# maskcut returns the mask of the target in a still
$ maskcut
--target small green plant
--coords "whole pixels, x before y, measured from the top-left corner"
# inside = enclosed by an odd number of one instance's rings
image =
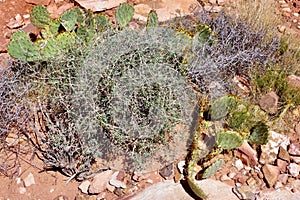
[[[154,28],[158,26],[158,18],[157,14],[155,10],[151,10],[148,16],[147,23],[147,28]]]
[[[132,19],[134,14],[134,10],[133,6],[127,3],[124,3],[119,6],[116,11],[116,18],[117,22],[120,27],[120,28],[124,28]]]

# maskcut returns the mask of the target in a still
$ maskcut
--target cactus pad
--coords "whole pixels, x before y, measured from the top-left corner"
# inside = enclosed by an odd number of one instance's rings
[[[233,149],[238,147],[242,145],[243,141],[242,135],[241,137],[238,132],[232,131],[222,131],[216,135],[216,143],[217,147],[224,149]]]
[[[266,144],[268,142],[269,136],[268,126],[264,123],[263,122],[259,122],[252,128],[251,133],[249,137],[249,141],[252,143],[260,145]]]
[[[220,159],[218,160],[212,164],[212,165],[205,169],[204,174],[203,172],[202,178],[205,179],[210,177],[214,175],[220,168],[220,166],[221,168],[223,164],[224,166],[225,162],[224,159]]]
[[[151,10],[148,16],[147,23],[147,28],[154,28],[158,26],[158,18],[157,14],[155,10]]]
[[[50,14],[45,6],[41,5],[38,5],[33,8],[30,17],[30,21],[31,19],[32,24],[40,28],[45,28],[50,22]]]
[[[124,3],[117,8],[116,13],[116,18],[118,25],[122,28],[123,28],[131,21],[134,14],[134,10],[133,6],[127,3]]]
[[[71,9],[66,11],[60,16],[60,21],[62,25],[66,30],[70,32],[74,30],[75,26],[77,21],[78,15],[77,11],[75,9]]]
[[[210,111],[211,119],[214,120],[218,120],[223,118],[227,116],[227,114],[231,112],[237,106],[238,100],[236,97],[230,96],[224,96],[214,101],[213,104],[212,103],[209,113]]]

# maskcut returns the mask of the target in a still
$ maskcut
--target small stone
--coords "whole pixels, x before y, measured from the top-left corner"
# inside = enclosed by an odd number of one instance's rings
[[[123,171],[118,171],[114,173],[112,174],[114,175],[112,175],[110,180],[109,183],[117,188],[121,188],[125,189],[126,188],[126,184],[124,183],[125,177],[125,172]]]
[[[19,185],[21,182],[21,178],[19,177],[16,178],[16,183]]]
[[[300,16],[299,15],[299,13],[298,14],[297,12],[292,14],[296,17]]]
[[[7,27],[11,29],[15,29],[20,27],[24,25],[24,22],[20,14],[18,14],[14,17],[16,18],[11,18],[8,24],[6,24]]]
[[[147,178],[146,183],[153,184],[153,180],[152,179],[148,179]]]
[[[277,28],[280,33],[281,33],[285,32],[286,28],[285,26],[278,26],[278,28]]]
[[[285,173],[287,169],[288,163],[289,162],[279,159],[277,159],[276,164],[279,168],[280,170],[280,172]]]
[[[300,156],[300,143],[291,143],[289,146],[289,148],[288,153],[295,156]]]
[[[113,173],[113,171],[112,170],[109,170],[102,172],[98,174],[95,176],[90,184],[88,191],[91,194],[98,194],[104,191],[105,190],[108,183]]]
[[[84,181],[80,184],[78,188],[80,189],[82,193],[87,194],[88,194],[88,189],[91,183],[89,180],[86,180]]]
[[[293,19],[292,21],[293,23],[297,23],[299,21],[297,19]]]
[[[252,186],[256,185],[256,180],[252,177],[250,177],[250,178],[246,180],[246,182],[248,186]]]
[[[217,4],[220,6],[225,6],[225,0],[217,0]]]
[[[300,29],[300,25],[299,26],[298,24],[297,29]]]
[[[289,75],[287,78],[288,85],[292,87],[299,88],[300,90],[300,76],[293,75]]]
[[[209,3],[215,5],[217,4],[217,0],[209,0]]]
[[[34,177],[32,173],[29,173],[27,177],[25,178],[24,179],[24,183],[25,187],[28,187],[34,184],[35,184],[35,182]]]
[[[277,181],[274,186],[274,189],[278,189],[283,187],[283,184],[279,181]]]
[[[239,199],[255,200],[255,193],[256,193],[255,189],[249,186],[244,185],[240,187],[237,187],[233,188],[233,192],[236,194]]]
[[[288,151],[282,147],[279,147],[279,149],[278,158],[279,158],[288,162],[290,161],[290,156]]]
[[[185,167],[186,163],[183,159],[183,161],[178,162],[177,167],[180,173],[183,174],[184,170],[184,165]]]
[[[24,14],[23,17],[25,19],[29,19],[30,18],[30,14]]]
[[[234,166],[236,167],[238,171],[242,170],[244,167],[244,166],[241,160],[239,159],[238,158],[235,162]]]
[[[289,177],[289,175],[287,174],[280,174],[278,177],[278,181],[279,181],[283,184],[285,185],[285,183],[286,185]]]
[[[113,185],[107,184],[106,189],[109,191],[113,193],[115,189],[115,187]]]
[[[173,177],[174,173],[174,169],[173,164],[169,164],[171,165],[168,165],[159,170],[159,174],[165,179],[167,179]]]
[[[52,200],[69,200],[69,198],[63,195],[60,195],[58,196]]]
[[[299,165],[300,161],[300,156],[290,156],[291,160],[295,163],[298,163]]]
[[[221,181],[224,181],[231,180],[230,176],[229,178],[228,175],[224,174],[223,174],[220,178]]]
[[[48,191],[51,193],[52,193],[56,190],[53,188],[52,188]]]
[[[19,187],[18,190],[20,194],[25,194],[26,192],[26,188],[24,187]]]
[[[290,163],[288,167],[287,167],[289,171],[289,172],[293,177],[297,177],[299,174],[300,170],[300,166],[298,164],[294,163]]]
[[[273,131],[270,131],[270,135],[268,143],[264,145],[261,145],[261,154],[259,160],[260,163],[263,164],[274,164],[277,158],[278,152],[279,152],[279,148],[280,146],[285,149],[287,149],[287,147],[290,143],[290,138],[284,135],[277,133]]]
[[[277,180],[280,173],[280,171],[278,167],[277,166],[269,165],[271,164],[267,164],[262,167],[262,171],[269,187],[273,187]]]
[[[259,102],[261,109],[269,113],[270,114],[275,114],[277,112],[278,108],[278,103],[279,99],[278,95],[274,92],[270,92],[265,95],[262,96]]]
[[[228,172],[228,177],[232,179],[236,176],[236,173],[234,172],[230,172],[229,174]]]
[[[294,129],[297,135],[300,135],[300,122],[296,124]]]
[[[258,160],[257,156],[257,152],[251,147],[247,141],[243,141],[245,142],[239,147],[238,146],[238,150],[242,152],[247,156],[248,156],[248,157],[250,161],[250,165],[252,166],[257,164]]]
[[[288,7],[284,8],[282,8],[282,11],[285,12],[290,13],[291,11],[292,10]]]

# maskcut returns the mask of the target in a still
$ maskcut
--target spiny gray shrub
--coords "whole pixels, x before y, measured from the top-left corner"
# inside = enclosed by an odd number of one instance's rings
[[[134,30],[126,30],[116,33],[108,34],[101,38],[91,50],[79,73],[73,105],[76,109],[77,121],[77,126],[85,140],[85,145],[94,152],[96,156],[109,161],[109,165],[114,165],[112,161],[121,156],[126,157],[126,162],[121,164],[126,168],[131,170],[135,169],[150,168],[155,161],[165,164],[184,152],[177,152],[174,142],[182,142],[187,145],[192,119],[192,113],[195,106],[196,98],[195,93],[187,83],[186,77],[181,74],[181,58],[185,49],[190,45],[190,38],[185,35],[166,28],[162,29],[157,28],[144,31]],[[176,125],[182,126],[177,129]]]
[[[231,86],[232,76],[239,75],[249,78],[249,72],[255,68],[260,69],[264,69],[266,64],[276,61],[276,53],[279,47],[279,40],[275,37],[271,39],[266,39],[266,34],[263,29],[255,30],[249,25],[237,17],[235,18],[228,16],[223,12],[218,14],[212,15],[205,11],[199,11],[194,14],[194,16],[176,20],[166,24],[175,28],[179,28],[195,34],[199,24],[206,24],[216,33],[216,42],[212,45],[207,42],[202,45],[194,45],[193,50],[195,55],[187,74],[199,87],[200,90],[205,91],[209,90],[210,84],[215,85],[226,91],[220,92],[220,97],[226,92],[233,92]]]

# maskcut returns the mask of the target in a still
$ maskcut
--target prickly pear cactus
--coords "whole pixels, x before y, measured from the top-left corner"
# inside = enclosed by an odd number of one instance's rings
[[[105,16],[101,14],[96,16],[95,15],[95,20],[96,30],[100,32],[104,31],[110,27],[111,27],[111,24],[108,18]]]
[[[75,27],[77,20],[78,16],[78,12],[74,9],[72,9],[65,11],[60,17],[60,22],[65,29],[70,32],[74,30],[75,28]]]
[[[8,52],[12,57],[25,61],[31,62],[39,59],[40,57],[38,50],[35,45],[31,42],[30,38],[26,33],[22,31],[18,31],[12,35],[11,40],[8,46]]]
[[[263,122],[258,122],[253,128],[249,137],[249,141],[252,143],[260,145],[266,144],[268,142],[269,136],[269,132],[267,124],[266,124]]]
[[[148,16],[147,23],[147,28],[154,28],[158,26],[158,18],[157,14],[155,10],[151,10]]]
[[[199,25],[196,29],[197,32],[196,33],[194,37],[194,41],[195,40],[201,44],[207,43],[211,45],[215,43],[217,39],[216,34],[208,25]]]
[[[214,101],[210,108],[209,113],[211,117],[211,120],[219,120],[227,116],[233,109],[237,107],[238,100],[236,97],[230,96],[223,96]]]
[[[127,3],[124,3],[117,8],[116,13],[116,18],[118,25],[122,28],[123,28],[131,21],[134,14],[134,10],[133,6]]]
[[[30,19],[33,25],[34,25],[40,28],[44,28],[49,25],[50,21],[50,14],[45,6],[41,5],[38,5],[33,8],[31,13],[30,15]]]
[[[208,178],[214,175],[225,163],[224,159],[219,159],[206,169],[203,174],[202,177],[204,179]]]
[[[242,145],[243,141],[243,137],[238,134],[240,133],[233,131],[226,131],[224,130],[218,133],[217,132],[216,139],[216,144],[218,148],[227,149],[233,149],[238,147]]]

